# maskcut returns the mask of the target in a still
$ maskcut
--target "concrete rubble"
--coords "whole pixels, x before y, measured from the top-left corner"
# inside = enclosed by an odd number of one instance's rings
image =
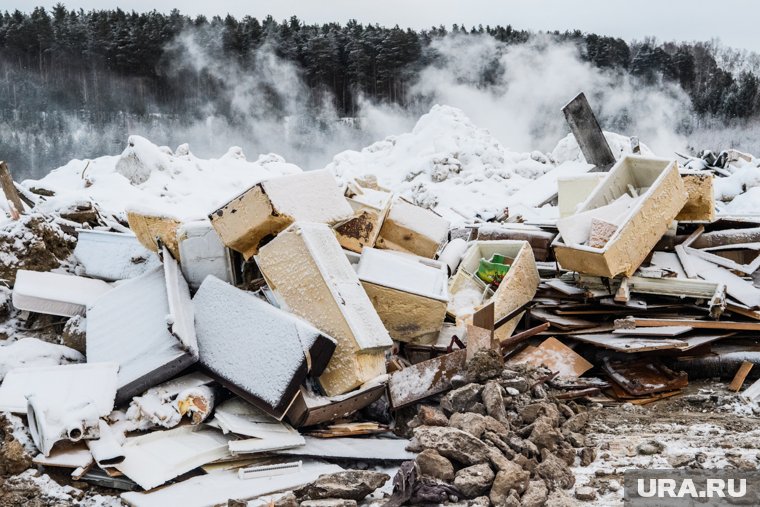
[[[340,184],[328,170],[281,176],[255,184],[220,207],[201,211],[209,219],[188,221],[137,207],[118,217],[100,213],[95,202],[73,214],[69,208],[43,214],[31,207],[0,232],[0,271],[8,286],[2,318],[14,326],[15,340],[0,351],[0,506],[29,498],[54,476],[62,485],[60,506],[106,494],[118,505],[277,505],[326,506],[440,504],[476,506],[533,506],[604,502],[619,490],[614,479],[583,475],[610,455],[610,441],[600,446],[593,432],[611,406],[634,410],[664,402],[702,403],[690,393],[691,382],[716,377],[749,408],[760,398],[760,347],[754,340],[760,328],[760,219],[720,214],[713,194],[715,181],[724,175],[703,156],[701,165],[635,155],[614,159],[583,96],[564,110],[588,160],[596,160],[594,172],[559,179],[559,219],[527,223],[507,211],[489,222],[477,219],[455,227],[430,209],[418,206],[367,179]],[[640,459],[668,452],[655,437],[639,441],[626,455]],[[737,454],[733,462],[757,468]]]

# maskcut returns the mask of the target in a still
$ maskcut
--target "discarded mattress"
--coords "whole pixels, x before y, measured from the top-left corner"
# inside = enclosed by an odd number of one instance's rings
[[[236,288],[210,275],[204,282],[194,298],[196,331],[201,365],[227,388],[279,420],[283,417],[296,396],[310,369],[318,374],[324,370],[336,346],[335,341],[308,323],[269,304],[250,293]]]
[[[283,176],[264,181],[247,190],[209,215],[212,224],[218,233],[223,243],[232,249],[242,253],[247,260],[257,253],[262,243],[286,228],[295,221],[308,221],[328,224],[332,225],[354,217],[354,212],[342,194],[333,176],[326,170],[318,170]]]
[[[16,309],[59,316],[70,317],[76,315],[83,315],[87,307],[104,294],[112,290],[112,286],[103,281],[82,277],[46,272],[18,270],[12,296],[13,305]]]
[[[448,269],[446,265],[437,261],[403,253],[369,248],[364,248],[357,269],[357,273],[367,294],[391,337],[398,341],[418,343],[426,343],[435,339],[442,326],[448,301]]]
[[[121,403],[174,376],[197,361],[198,353],[192,305],[189,290],[176,262],[164,246],[163,253],[163,265],[139,277],[126,281],[99,299],[88,309],[86,331],[86,356],[90,362],[116,361],[120,366],[117,402]]]
[[[117,233],[79,229],[77,234],[78,239],[74,254],[77,260],[83,267],[87,276],[107,281],[115,281],[137,277],[156,267],[161,263],[158,256],[144,247],[133,234]]]
[[[447,239],[450,222],[432,211],[413,204],[401,198],[397,198],[393,203],[383,223],[377,242],[377,247],[401,251],[433,259],[441,244]]]
[[[385,350],[392,346],[392,341],[331,229],[323,224],[296,222],[261,249],[256,259],[262,274],[283,308],[305,319],[323,332],[337,340],[337,348],[319,381],[327,396],[343,394],[385,373]]]

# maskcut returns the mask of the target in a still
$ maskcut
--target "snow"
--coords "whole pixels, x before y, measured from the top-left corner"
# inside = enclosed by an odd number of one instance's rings
[[[27,188],[35,187],[55,191],[55,196],[47,198],[36,207],[43,212],[50,212],[80,201],[94,201],[107,213],[123,217],[126,208],[150,209],[186,220],[205,218],[208,214],[239,194],[241,190],[272,177],[298,173],[302,170],[275,154],[260,155],[256,161],[248,161],[239,148],[232,148],[223,156],[217,159],[201,159],[179,148],[175,154],[167,154],[145,139],[138,136],[130,136],[129,145],[120,156],[105,156],[90,160],[74,160],[50,173],[40,180],[27,180],[21,184]],[[124,173],[135,179],[134,184]]]
[[[15,342],[0,347],[0,382],[9,371],[15,368],[33,366],[53,366],[84,362],[85,358],[81,353],[66,346],[45,342],[36,338],[22,338]]]
[[[262,186],[277,211],[298,220],[304,220],[330,224],[353,217],[353,210],[343,196],[338,184],[329,172],[324,170],[318,170],[270,179],[264,182]]]

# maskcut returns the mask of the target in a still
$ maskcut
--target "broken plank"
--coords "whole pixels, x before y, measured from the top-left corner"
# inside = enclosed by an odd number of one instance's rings
[[[754,320],[760,320],[760,311],[755,311],[735,305],[728,303],[726,309],[731,312],[750,318]]]
[[[615,163],[615,157],[606,140],[599,124],[586,98],[585,94],[581,92],[562,108],[566,120],[587,162],[598,167],[594,171],[605,172]]]
[[[698,278],[698,276],[696,268],[691,261],[688,253],[686,253],[685,247],[681,245],[677,245],[675,248],[675,252],[682,266],[686,276],[690,279],[694,279]]]
[[[613,350],[626,353],[635,353],[652,351],[657,350],[677,350],[687,347],[687,343],[680,340],[649,339],[645,338],[625,337],[613,334],[605,334],[586,334],[572,335],[572,339],[607,349]]]
[[[23,213],[25,209],[11,175],[10,170],[6,162],[0,160],[0,185],[8,203],[12,205],[18,213]]]
[[[672,337],[677,336],[692,330],[693,328],[689,326],[664,326],[662,327],[651,327],[643,329],[636,329],[632,330],[628,329],[617,329],[613,331],[614,334],[619,335],[649,336],[666,337]]]
[[[548,322],[554,326],[564,330],[593,327],[597,323],[587,320],[562,316],[540,309],[535,308],[530,310],[530,316],[544,322]]]
[[[625,277],[621,281],[620,285],[617,290],[614,297],[614,301],[620,303],[627,303],[630,299],[629,278]]]
[[[727,293],[733,298],[750,308],[760,307],[760,289],[757,289],[752,283],[736,275],[727,269],[690,254],[692,249],[686,248],[686,252],[690,255],[690,260],[698,271],[698,276],[703,279],[715,283],[725,284]]]
[[[747,376],[754,365],[752,362],[747,361],[743,361],[733,379],[729,385],[728,389],[734,392],[738,392],[742,387]]]
[[[558,279],[553,279],[543,282],[548,286],[553,289],[563,294],[571,296],[578,295],[586,295],[586,290],[573,285],[567,283]]]
[[[640,327],[682,326],[689,326],[696,329],[721,329],[741,331],[760,331],[760,322],[713,321],[709,321],[689,319],[666,319],[650,318],[628,317],[629,318],[616,320],[614,325],[616,329],[632,329]]]

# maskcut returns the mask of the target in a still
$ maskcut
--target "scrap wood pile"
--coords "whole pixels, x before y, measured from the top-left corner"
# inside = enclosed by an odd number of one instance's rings
[[[480,505],[540,505],[559,502],[576,481],[569,466],[591,464],[596,452],[583,435],[590,414],[602,404],[650,402],[680,393],[692,376],[737,376],[731,386],[738,391],[751,373],[755,333],[760,327],[760,293],[752,278],[760,264],[760,223],[746,217],[716,217],[711,166],[683,172],[676,162],[633,155],[617,160],[586,130],[575,132],[585,156],[600,170],[558,181],[558,221],[526,223],[508,213],[491,223],[476,221],[456,227],[432,211],[410,203],[367,178],[340,186],[329,171],[312,171],[263,180],[209,214],[207,220],[187,222],[136,207],[127,213],[128,228],[96,213],[49,219],[18,203],[17,241],[9,241],[18,251],[54,245],[48,264],[37,266],[20,257],[11,279],[13,308],[30,330],[61,329],[64,347],[25,337],[5,347],[0,367],[0,411],[24,416],[38,453],[33,462],[46,469],[69,469],[72,479],[122,490],[121,500],[134,506],[243,504],[352,505],[363,500],[393,505],[465,501]],[[592,500],[595,492],[576,487],[575,498]],[[750,399],[760,394],[760,384],[744,391]]]

